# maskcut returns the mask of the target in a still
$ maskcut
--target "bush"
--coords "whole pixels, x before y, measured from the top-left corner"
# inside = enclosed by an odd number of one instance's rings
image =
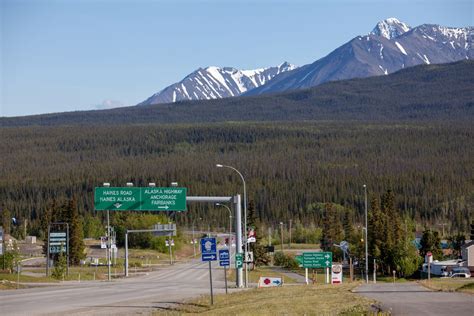
[[[274,265],[289,269],[295,269],[299,267],[298,263],[294,257],[290,255],[285,254],[282,252],[276,252],[274,256]]]

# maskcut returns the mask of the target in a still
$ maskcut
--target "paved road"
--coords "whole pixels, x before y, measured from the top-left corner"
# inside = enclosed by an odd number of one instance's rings
[[[152,272],[145,276],[120,280],[116,280],[112,282],[100,282],[64,283],[58,286],[43,288],[35,288],[19,290],[0,291],[0,315],[112,315],[149,314],[156,308],[166,308],[186,299],[204,294],[209,294],[209,283],[208,264],[195,261],[190,263],[178,264]],[[215,292],[221,293],[225,291],[223,279],[223,270],[213,263],[213,281]]]
[[[355,292],[381,302],[382,309],[391,311],[393,315],[435,315],[470,316],[474,315],[474,295],[459,293],[437,292],[431,291],[415,283],[380,283],[376,284],[365,284],[357,288]]]

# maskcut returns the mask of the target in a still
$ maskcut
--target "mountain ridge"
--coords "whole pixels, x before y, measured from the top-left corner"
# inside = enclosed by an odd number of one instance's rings
[[[0,118],[0,127],[23,126],[93,125],[142,124],[180,124],[231,121],[306,121],[333,120],[392,121],[435,120],[471,121],[474,117],[474,61],[467,60],[448,64],[421,65],[401,70],[395,73],[384,76],[328,82],[308,89],[261,96],[245,96],[211,100],[178,102],[168,104],[148,105],[139,107],[135,106],[114,109],[50,114],[11,118]]]
[[[297,67],[285,61],[281,64],[277,66],[250,70],[241,70],[231,67],[221,67],[211,66],[203,68],[199,68],[188,75],[184,79],[165,88],[156,93],[138,105],[142,105],[166,103],[191,100],[202,100],[217,99],[238,96],[245,92],[265,84],[278,74],[295,69]]]
[[[357,36],[334,50],[326,56],[310,64],[302,66],[294,70],[278,75],[267,84],[245,93],[243,95],[257,95],[302,89],[312,87],[330,81],[384,75],[409,67],[421,64],[440,63],[447,63],[465,59],[474,59],[474,53],[472,42],[474,35],[474,27],[469,26],[461,28],[440,26],[435,24],[425,24],[412,28],[394,18],[379,22],[369,34]]]

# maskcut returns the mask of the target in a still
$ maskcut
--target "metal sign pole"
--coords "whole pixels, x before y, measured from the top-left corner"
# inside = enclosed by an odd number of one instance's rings
[[[227,278],[227,268],[228,267],[224,266],[224,272],[225,286],[226,294],[228,294]]]
[[[125,277],[128,277],[129,273],[129,269],[128,254],[128,229],[125,234]]]
[[[50,224],[48,224],[48,228],[47,243],[47,250],[46,267],[46,277],[50,276],[49,275],[50,257]]]
[[[68,223],[66,223],[67,235],[66,244],[67,250],[66,248],[67,264],[66,275],[69,276],[69,242],[69,227]]]
[[[107,210],[107,239],[108,237],[107,244],[108,242],[107,251],[107,257],[108,275],[108,281],[111,281],[111,275],[110,256],[111,245],[110,226],[110,221],[109,210]]]
[[[212,278],[212,274],[211,261],[209,261],[209,271],[210,281],[210,285],[211,301],[211,305],[213,305],[214,301],[213,295],[213,291]]]
[[[235,215],[236,231],[235,229],[236,235],[236,250],[235,254],[241,254],[242,252],[242,234],[241,211],[241,199],[240,195],[236,195],[234,198]],[[240,267],[235,266],[236,272],[236,279],[237,287],[243,287],[243,271],[242,267],[238,268]]]

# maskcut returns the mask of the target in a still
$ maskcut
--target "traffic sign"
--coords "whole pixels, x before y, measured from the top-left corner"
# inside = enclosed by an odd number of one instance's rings
[[[202,261],[216,261],[217,259],[217,253],[216,238],[206,237],[208,238],[202,238],[201,241],[201,247]]]
[[[229,260],[229,250],[227,249],[223,249],[219,250],[219,260]]]
[[[230,261],[228,260],[221,260],[220,259],[219,264],[221,267],[225,267],[230,266]]]
[[[305,268],[330,268],[332,264],[332,252],[304,252],[302,255],[302,266]]]
[[[202,254],[202,261],[217,261],[217,255],[214,253],[210,253],[212,254]]]
[[[67,252],[67,232],[50,232],[49,237],[49,252],[52,254],[63,252]]]
[[[235,254],[235,267],[238,268],[242,268],[243,266],[243,254],[241,253],[237,253],[239,254]]]
[[[186,196],[187,188],[167,187],[148,188],[144,187],[140,188],[128,187],[95,187],[94,204],[95,210],[131,211],[129,210],[142,211],[186,211]]]
[[[142,192],[142,201],[141,210],[145,210],[166,211],[170,210],[177,211],[186,211],[186,188],[179,188],[175,187],[167,188],[159,187],[157,188],[141,188]]]
[[[258,283],[258,287],[273,287],[282,286],[283,282],[281,277],[260,277]]]
[[[252,263],[254,261],[253,252],[247,252],[245,256],[245,262],[248,263]]]

